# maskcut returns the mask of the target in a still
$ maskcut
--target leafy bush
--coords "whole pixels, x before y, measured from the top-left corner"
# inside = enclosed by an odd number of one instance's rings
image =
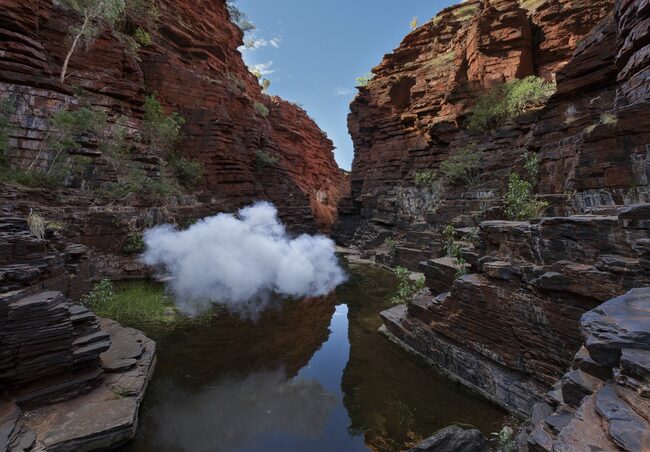
[[[429,188],[433,186],[437,178],[437,173],[432,170],[421,170],[413,172],[414,182],[417,187],[424,188]]]
[[[39,171],[25,171],[18,169],[5,166],[0,166],[0,180],[6,182],[13,183],[32,188],[43,188],[52,189],[63,186],[63,183],[59,177]]]
[[[547,202],[536,200],[533,194],[533,186],[531,182],[521,178],[518,174],[514,172],[510,174],[507,192],[505,196],[505,205],[506,203],[505,213],[509,219],[520,221],[539,217],[548,206]]]
[[[112,281],[108,279],[104,279],[99,282],[95,284],[91,291],[82,298],[82,302],[91,308],[95,307],[99,307],[103,304],[111,300],[114,296],[114,289]],[[99,314],[98,312],[95,313]]]
[[[180,137],[181,128],[185,121],[178,113],[174,112],[170,115],[165,114],[160,103],[155,95],[150,95],[145,98],[144,108],[145,112],[143,119],[143,137],[149,144],[153,152],[162,152],[164,156],[172,152]]]
[[[497,446],[496,452],[515,452],[517,448],[516,438],[514,430],[510,426],[505,426],[498,432],[493,432],[492,435],[493,436],[492,441],[496,442]]]
[[[361,87],[365,87],[369,86],[370,83],[374,77],[373,73],[368,72],[362,76],[356,78],[355,80],[357,84],[357,86]]]
[[[521,221],[539,217],[548,206],[548,202],[536,200],[533,192],[533,188],[538,182],[538,178],[540,166],[539,156],[536,154],[526,154],[524,167],[528,175],[527,179],[522,178],[519,174],[512,172],[509,177],[508,188],[504,199],[506,206],[505,212],[507,217],[512,220]]]
[[[465,21],[473,17],[475,13],[478,9],[478,5],[467,5],[459,8],[453,11],[453,14],[456,19],[460,21]]]
[[[397,245],[395,240],[389,237],[387,237],[384,241],[384,243],[388,250],[390,254],[391,254],[395,253],[396,249],[396,245]]]
[[[470,132],[475,133],[484,132],[499,127],[529,109],[541,106],[552,96],[556,88],[554,83],[548,83],[536,76],[529,76],[524,79],[511,81],[493,88],[479,98],[475,107],[468,120],[468,128]]]
[[[279,158],[277,156],[273,156],[266,152],[262,150],[257,150],[255,154],[256,162],[256,169],[260,170],[270,166],[275,166],[279,162]]]
[[[9,136],[11,128],[11,124],[10,117],[13,113],[15,109],[10,99],[3,99],[0,103],[0,165],[4,165],[6,162],[7,153],[9,149]]]
[[[391,302],[393,304],[408,304],[412,302],[412,298],[425,287],[425,278],[421,277],[416,280],[411,279],[409,270],[403,267],[396,267],[393,272],[398,280],[398,288],[396,294],[392,297]]]
[[[149,32],[145,30],[141,27],[138,27],[134,33],[134,37],[138,44],[142,46],[150,46],[154,43],[153,42],[152,38]]]
[[[146,246],[142,236],[140,235],[130,235],[127,240],[123,247],[123,252],[128,255],[139,254],[145,251]]]
[[[266,119],[269,115],[269,109],[265,105],[261,103],[256,101],[254,104],[254,108],[256,113],[260,116]]]
[[[447,225],[443,230],[442,234],[446,242],[445,247],[446,255],[452,259],[452,263],[456,271],[456,277],[460,277],[469,273],[466,266],[467,262],[463,257],[461,246],[455,242],[455,235],[456,231],[453,225]]]
[[[440,164],[440,169],[446,180],[450,183],[462,182],[468,187],[473,186],[477,178],[480,174],[481,160],[481,154],[473,145],[462,149],[457,153],[452,155],[445,161]]]
[[[431,60],[431,65],[435,67],[446,66],[453,62],[455,58],[455,54],[454,50],[450,50],[439,54]]]
[[[203,164],[197,160],[189,160],[185,158],[175,155],[170,158],[168,162],[176,178],[183,187],[187,189],[191,189],[196,187],[202,179],[204,171]]]

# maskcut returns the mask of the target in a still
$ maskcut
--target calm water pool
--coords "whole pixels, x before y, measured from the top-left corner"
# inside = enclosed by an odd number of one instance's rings
[[[122,450],[127,451],[327,451],[402,450],[451,423],[472,424],[487,433],[499,430],[505,419],[505,413],[436,373],[430,368],[389,341],[376,331],[380,325],[379,312],[386,308],[396,283],[389,271],[369,266],[353,265],[349,267],[350,280],[330,296],[320,299],[284,302],[282,309],[269,309],[255,322],[222,313],[211,322],[168,331],[139,326],[159,343],[157,368],[141,410],[139,430],[135,440]]]

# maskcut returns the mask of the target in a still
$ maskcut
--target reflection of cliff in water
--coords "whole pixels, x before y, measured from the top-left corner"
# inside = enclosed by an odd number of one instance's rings
[[[439,429],[454,423],[472,424],[488,433],[499,430],[504,416],[503,412],[485,403],[478,402],[477,397],[450,381],[437,375],[432,369],[418,359],[408,354],[377,332],[381,322],[378,313],[386,307],[395,286],[395,280],[384,270],[365,266],[353,272],[351,280],[338,291],[338,297],[348,303],[350,355],[342,380],[344,403],[351,420],[351,431],[364,434],[365,444],[373,450],[384,451],[401,450],[427,437]]]
[[[160,358],[156,368],[156,374],[190,390],[200,390],[203,385],[212,384],[215,380],[230,376],[246,376],[250,373],[283,369],[289,379],[295,376],[329,337],[329,325],[336,306],[332,296],[312,299],[296,300],[286,300],[281,307],[264,311],[256,321],[241,318],[237,315],[222,311],[206,325],[199,324],[167,332],[142,329],[156,340]]]
[[[189,393],[184,390],[178,390],[171,384],[159,386],[156,396],[165,400],[157,406],[155,415],[148,426],[152,433],[148,438],[153,444],[140,444],[141,450],[228,451],[243,447],[253,439],[263,435],[272,435],[282,431],[311,438],[319,437],[337,401],[336,397],[326,391],[318,381],[300,379],[288,380],[283,370],[255,372],[244,378],[226,377],[201,388],[199,392]]]

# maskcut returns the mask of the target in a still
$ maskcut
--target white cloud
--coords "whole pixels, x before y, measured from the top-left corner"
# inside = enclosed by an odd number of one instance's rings
[[[340,87],[336,89],[334,93],[335,96],[348,96],[354,93],[353,92],[351,89],[342,87]]]
[[[337,260],[334,242],[323,236],[302,235],[295,238],[287,234],[273,205],[262,202],[240,210],[237,216],[223,213],[202,220],[182,232],[169,225],[159,226],[145,232],[146,251],[143,256],[145,264],[164,268],[172,278],[169,284],[179,308],[184,312],[192,314],[212,302],[223,303],[233,310],[254,315],[270,301],[270,292],[292,297],[313,297],[325,295],[345,281],[346,277]]]
[[[275,69],[271,69],[272,63],[273,65],[273,61],[272,60],[264,63],[260,63],[251,65],[249,65],[249,70],[254,73],[259,72],[259,74],[263,75],[268,75],[273,73]]]

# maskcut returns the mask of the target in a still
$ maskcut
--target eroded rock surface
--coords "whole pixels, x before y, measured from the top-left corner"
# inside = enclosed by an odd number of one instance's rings
[[[647,311],[650,307],[650,288],[631,290],[626,294],[608,301],[599,307],[586,313],[581,319],[581,330],[585,339],[585,344],[576,355],[573,364],[573,369],[560,380],[553,391],[535,407],[535,411],[544,415],[534,417],[522,438],[529,449],[542,451],[597,450],[615,450],[638,451],[650,448],[650,405],[647,336],[650,332],[650,317]],[[555,420],[559,418],[564,419],[559,425]]]
[[[38,407],[28,408],[37,402],[32,399],[29,403],[16,399],[0,404],[0,446],[6,446],[2,450],[14,452],[25,450],[44,451],[86,451],[111,449],[133,438],[137,429],[139,407],[155,366],[155,343],[137,330],[122,327],[114,321],[102,319],[100,333],[106,338],[107,344],[102,353],[96,355],[96,365],[100,376],[92,387],[85,387],[82,392],[53,398],[39,400]],[[11,390],[10,395],[17,394]]]

